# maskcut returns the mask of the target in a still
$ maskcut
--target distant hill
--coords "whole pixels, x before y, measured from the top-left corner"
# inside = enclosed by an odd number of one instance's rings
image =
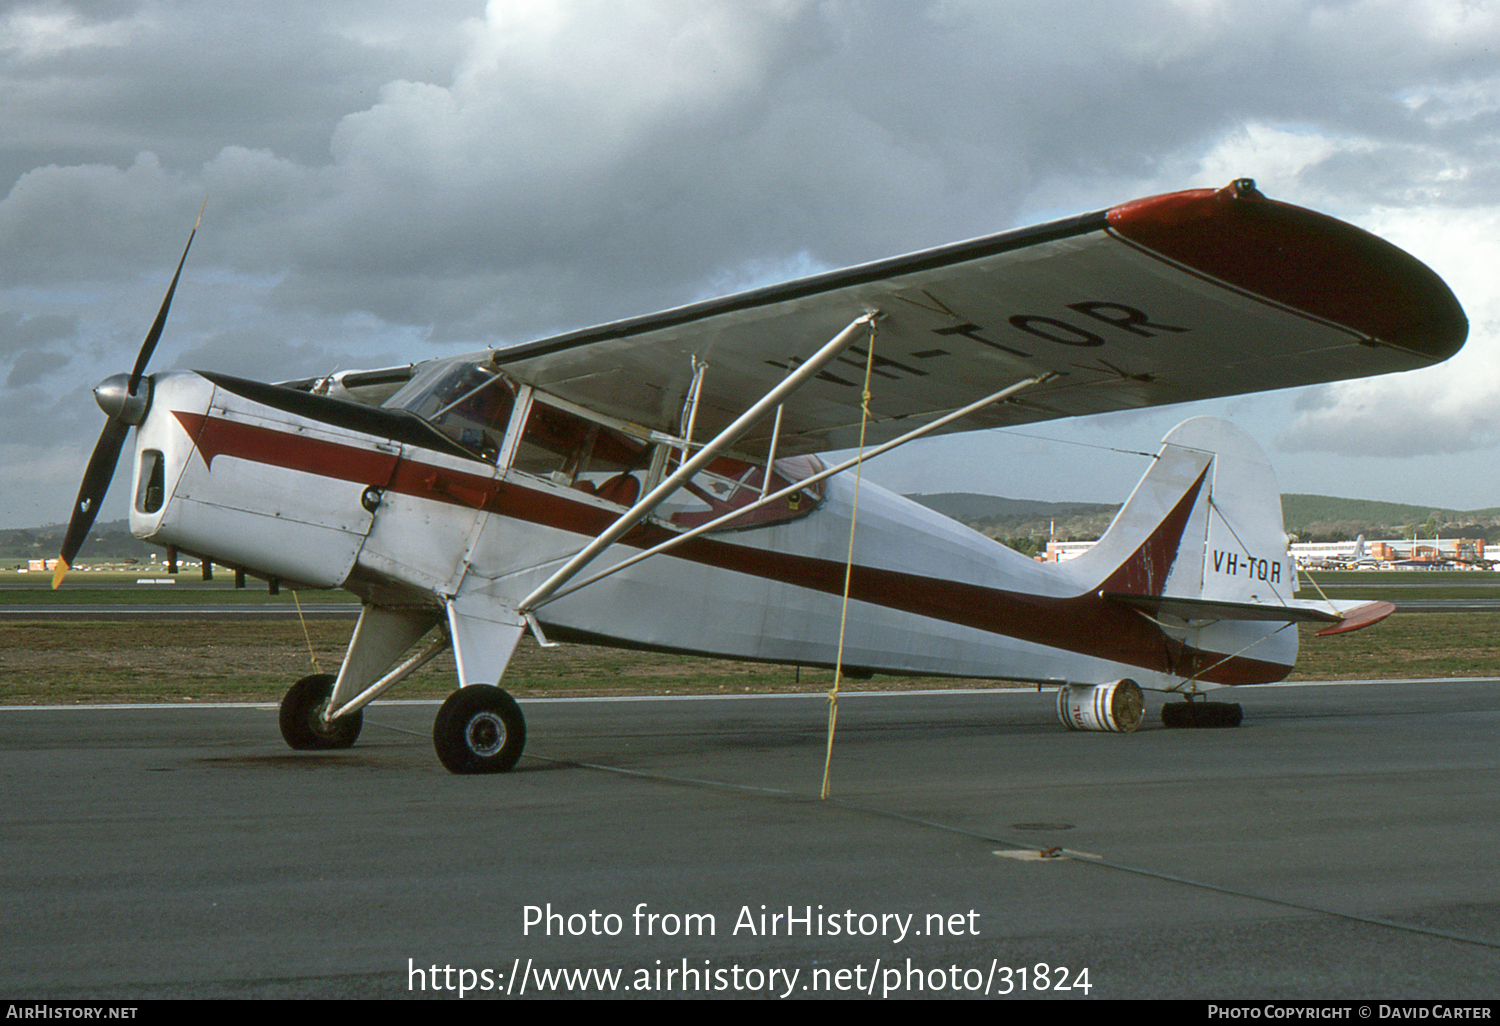
[[[1360,534],[1372,537],[1408,537],[1414,530],[1428,537],[1435,533],[1447,537],[1485,538],[1490,541],[1500,541],[1500,507],[1466,511],[1375,501],[1300,494],[1284,494],[1282,500],[1286,529],[1304,541],[1349,540]]]
[[[1430,537],[1434,532],[1446,537],[1482,538],[1500,543],[1500,508],[1465,511],[1442,510],[1432,507],[1301,494],[1286,494],[1282,498],[1286,530],[1304,541],[1351,540],[1361,533],[1370,538],[1409,536],[1414,529]],[[906,496],[985,534],[1014,544],[1024,537],[1043,545],[1054,530],[1058,540],[1086,540],[1100,536],[1119,509],[1119,505],[1021,500],[969,493],[914,494]]]
[[[912,494],[907,497],[1023,552],[1032,553],[1045,546],[1048,539],[1054,536],[1060,540],[1091,540],[1100,536],[1118,511],[1120,505],[1076,502],[1053,502],[1009,499],[971,493],[936,493],[932,494]]]
[[[137,558],[146,559],[162,551],[136,539],[130,534],[128,520],[120,520],[95,523],[78,557],[84,562]],[[58,556],[67,525],[58,524],[26,529],[0,529],[0,562],[11,564],[30,559],[53,558]]]
[[[950,492],[949,493],[911,494],[906,497],[956,520],[1008,518],[1064,517],[1118,510],[1118,505],[1072,502],[1053,502],[1013,499],[972,493]]]

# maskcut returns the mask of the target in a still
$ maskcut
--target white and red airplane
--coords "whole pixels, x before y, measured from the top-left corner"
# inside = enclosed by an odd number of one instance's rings
[[[103,381],[95,395],[109,418],[85,474],[54,582],[59,584],[90,528],[131,426],[136,429],[130,526],[142,540],[297,587],[350,589],[364,605],[338,674],[300,679],[281,701],[281,731],[292,748],[341,748],[356,742],[364,705],[451,645],[460,685],[436,714],[433,739],[440,761],[455,773],[507,771],[524,747],[525,720],[499,682],[522,634],[792,664],[839,666],[844,674],[883,672],[1017,679],[1057,685],[1060,718],[1075,729],[1132,730],[1141,721],[1141,687],[1184,695],[1163,717],[1186,726],[1238,723],[1238,706],[1200,700],[1211,688],[1281,680],[1294,664],[1299,620],[1350,631],[1388,615],[1390,604],[1299,601],[1273,472],[1255,443],[1223,420],[1191,419],[1166,436],[1159,455],[1100,543],[1080,559],[1045,566],[873,484],[856,480],[814,454],[865,445],[867,456],[926,432],[983,429],[1427,367],[1456,353],[1469,330],[1462,307],[1435,273],[1393,245],[1337,220],[1267,199],[1243,179],[1222,189],[1183,192],[521,345],[400,368],[273,385],[209,372],[144,373],[165,321],[182,263],[131,372]]]

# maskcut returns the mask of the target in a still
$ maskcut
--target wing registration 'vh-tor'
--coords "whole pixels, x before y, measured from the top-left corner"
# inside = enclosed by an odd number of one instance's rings
[[[273,385],[207,371],[147,373],[183,264],[132,368],[95,390],[108,419],[88,466],[60,556],[58,583],[85,539],[131,428],[135,429],[131,531],[148,542],[298,588],[348,588],[364,605],[338,674],[298,680],[281,701],[281,731],[292,748],[341,748],[356,742],[364,705],[451,646],[460,685],[435,716],[434,747],[453,773],[507,771],[522,753],[526,725],[516,704],[498,685],[521,635],[876,672],[1016,679],[1056,685],[1061,720],[1076,729],[1131,730],[1141,721],[1141,687],[1186,696],[1163,711],[1170,725],[1238,723],[1238,706],[1200,700],[1210,688],[1281,680],[1295,663],[1298,621],[1324,622],[1325,633],[1356,629],[1387,616],[1390,605],[1298,600],[1273,472],[1255,443],[1226,422],[1199,417],[1176,428],[1106,534],[1084,557],[1042,565],[912,502],[863,482],[851,550],[856,481],[815,454],[863,445],[867,457],[926,433],[984,429],[1408,370],[1449,358],[1469,330],[1461,305],[1435,273],[1396,247],[1340,221],[1265,198],[1244,179],[1219,190],[1186,191],[517,346],[400,367]]]

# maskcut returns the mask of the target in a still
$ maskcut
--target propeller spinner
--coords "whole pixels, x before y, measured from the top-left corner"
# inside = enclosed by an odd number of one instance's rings
[[[119,456],[131,426],[141,424],[150,403],[150,379],[145,379],[145,390],[141,387],[145,370],[160,338],[183,267],[202,216],[201,209],[156,318],[145,339],[130,373],[114,375],[95,388],[96,400],[108,418],[85,471],[61,549],[52,588],[59,587],[91,528],[115,471]]]

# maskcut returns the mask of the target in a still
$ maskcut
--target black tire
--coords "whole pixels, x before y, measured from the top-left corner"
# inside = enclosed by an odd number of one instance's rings
[[[331,750],[351,747],[357,740],[362,728],[362,710],[344,716],[325,729],[321,715],[332,693],[335,677],[329,674],[314,674],[300,679],[287,692],[280,703],[279,724],[284,741],[295,750]]]
[[[1242,707],[1237,703],[1205,702],[1180,702],[1164,704],[1161,709],[1161,721],[1165,728],[1237,728],[1242,721]]]
[[[441,706],[434,721],[433,736],[435,750],[444,767],[454,774],[496,773],[509,771],[519,759],[525,746],[526,732],[524,717],[514,699],[503,689],[490,685],[469,685],[456,690]]]
[[[1159,714],[1163,727],[1171,729],[1192,727],[1192,703],[1184,702],[1164,703]]]

